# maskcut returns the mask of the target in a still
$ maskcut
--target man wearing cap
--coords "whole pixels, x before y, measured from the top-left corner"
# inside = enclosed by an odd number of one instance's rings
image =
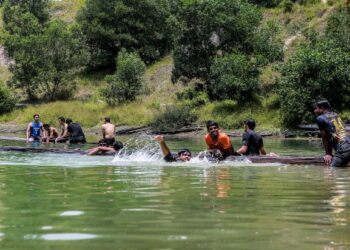
[[[266,152],[264,148],[263,141],[262,137],[254,131],[256,124],[254,120],[253,119],[249,119],[244,122],[244,131],[245,131],[242,137],[243,146],[237,151],[238,154],[249,155],[266,155]]]
[[[217,122],[213,121],[209,120],[211,121],[207,121],[206,125],[208,133],[205,137],[205,141],[210,151],[221,160],[225,158],[230,155],[233,155],[234,153],[233,147],[231,143],[230,139],[228,135],[219,131],[219,127]]]
[[[154,138],[159,144],[164,157],[164,160],[167,162],[171,162],[184,161],[182,162],[190,161],[191,157],[191,153],[189,149],[183,149],[179,151],[178,151],[177,155],[170,152],[170,150],[166,144],[164,140],[164,137],[160,135],[158,135]]]

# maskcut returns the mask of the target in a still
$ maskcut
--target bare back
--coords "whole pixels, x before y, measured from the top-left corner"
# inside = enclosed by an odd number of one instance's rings
[[[110,139],[115,137],[115,125],[111,123],[107,123],[102,125],[102,130],[103,138],[106,139]]]

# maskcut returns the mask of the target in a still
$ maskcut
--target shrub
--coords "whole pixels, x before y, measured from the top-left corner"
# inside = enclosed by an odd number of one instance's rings
[[[326,35],[328,39],[332,39],[337,45],[337,46],[342,47],[350,52],[350,10],[344,9],[342,9],[332,15],[327,22]]]
[[[152,127],[160,131],[165,131],[169,130],[176,129],[189,125],[190,125],[197,119],[197,115],[193,112],[191,110],[189,106],[183,106],[169,105],[171,106],[166,106],[164,110],[155,116],[153,124],[152,122]]]
[[[252,58],[243,54],[233,53],[223,57],[216,58],[211,68],[211,79],[209,87],[212,94],[212,98],[218,100],[231,99],[235,100],[240,104],[253,101],[260,90],[259,83],[259,72],[256,61]]]
[[[108,85],[107,87],[101,90],[102,95],[106,101],[110,105],[115,105],[122,102],[135,100],[136,96],[142,93],[143,87],[143,75],[145,71],[145,65],[137,53],[128,53],[124,48],[118,56],[116,62],[117,66],[117,70],[115,74],[107,76],[105,79]]]
[[[293,2],[290,0],[283,0],[283,2],[281,4],[284,11],[284,12],[288,13],[286,12],[291,12],[293,9]]]
[[[4,86],[0,83],[0,114],[5,114],[3,113],[10,112],[14,107],[15,103],[15,99],[12,95],[9,89]]]
[[[340,111],[348,106],[350,102],[350,60],[349,53],[343,49],[336,46],[335,42],[328,40],[323,40],[314,45],[299,47],[294,55],[282,66],[281,71],[282,76],[279,84],[280,88],[279,92],[280,96],[281,108],[284,126],[291,127],[297,125],[298,123],[309,122],[313,120],[312,105],[318,96],[322,96],[328,99],[334,108]]]

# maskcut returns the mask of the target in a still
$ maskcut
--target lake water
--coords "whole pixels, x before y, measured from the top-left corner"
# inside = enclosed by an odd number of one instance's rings
[[[212,164],[198,160],[181,164],[167,164],[162,161],[158,147],[148,137],[128,139],[128,147],[136,151],[129,157],[91,156],[75,154],[35,154],[8,152],[0,152],[0,249],[328,249],[350,249],[350,168],[334,169],[318,166],[258,165],[236,163]],[[320,140],[292,140],[264,139],[267,150],[286,155],[322,155]],[[197,153],[205,146],[200,138],[191,140],[169,140],[170,148],[176,150],[186,146]],[[0,141],[0,145],[27,145],[21,142]],[[234,138],[234,145],[238,148],[239,140]]]

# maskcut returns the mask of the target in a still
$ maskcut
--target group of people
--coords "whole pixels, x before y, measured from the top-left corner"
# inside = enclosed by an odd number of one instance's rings
[[[46,123],[42,123],[38,114],[34,114],[33,121],[28,124],[26,131],[26,141],[29,142],[37,141],[40,142],[44,142],[67,143],[65,142],[72,143],[86,143],[85,135],[79,123],[75,123],[69,118],[65,119],[64,117],[59,117],[58,122],[61,128],[61,132],[60,135],[56,128]]]
[[[244,131],[242,138],[242,145],[236,152],[233,147],[230,139],[228,135],[219,131],[219,126],[217,122],[211,120],[207,122],[206,126],[207,128],[207,133],[204,138],[208,148],[208,152],[210,157],[217,160],[223,160],[227,157],[231,155],[266,155],[266,151],[265,151],[262,137],[254,131],[256,126],[255,120],[249,119],[244,122]],[[155,139],[159,144],[161,149],[164,156],[164,160],[168,162],[181,161],[189,161],[192,156],[190,149],[184,149],[180,150],[177,154],[172,154],[169,148],[165,142],[164,137],[160,135],[156,135]]]
[[[333,167],[346,167],[350,160],[350,137],[347,132],[345,125],[337,113],[331,111],[331,106],[327,99],[322,98],[315,103],[314,107],[314,113],[316,116],[316,123],[319,129],[325,151],[324,160],[327,165]],[[227,134],[219,132],[219,128],[218,123],[214,121],[207,121],[207,133],[204,138],[208,148],[208,152],[217,159],[222,160],[231,155],[266,155],[262,137],[254,131],[256,124],[254,120],[250,119],[244,122],[244,131],[242,138],[242,146],[236,151],[235,151]],[[160,145],[165,161],[169,162],[180,161],[189,161],[192,156],[190,149],[182,149],[176,154],[172,154],[165,142],[163,136],[158,135],[154,138]],[[278,157],[279,156],[271,152],[270,155]]]
[[[79,123],[75,123],[69,118],[59,117],[58,122],[61,128],[61,133],[58,132],[57,129],[49,124],[44,124],[40,122],[40,118],[38,114],[33,115],[33,121],[28,124],[26,131],[26,142],[32,142],[36,141],[41,142],[69,143],[74,144],[82,143],[86,143],[85,135]],[[115,141],[115,125],[111,123],[110,118],[105,116],[105,121],[102,127],[102,138],[99,142],[97,147],[92,148],[87,151],[87,155],[92,155],[114,153],[123,148],[123,144],[119,141]]]
[[[350,138],[346,131],[346,127],[337,113],[331,111],[330,103],[325,99],[321,99],[314,104],[314,112],[316,116],[316,123],[319,128],[325,150],[325,154],[323,158],[326,164],[335,167],[342,167],[347,165],[350,161]],[[254,120],[250,119],[244,122],[244,132],[242,138],[242,146],[235,152],[228,134],[220,132],[218,123],[214,121],[208,121],[206,125],[208,133],[204,137],[210,156],[218,160],[222,160],[231,155],[266,155],[262,137],[255,132],[256,124]],[[27,141],[37,141],[63,143],[63,142],[76,143],[86,143],[85,135],[79,123],[75,123],[69,118],[59,117],[58,122],[61,128],[60,135],[56,129],[48,124],[42,124],[38,114],[34,114],[33,121],[28,124],[26,132],[26,137]],[[110,122],[110,118],[106,116],[102,129],[102,138],[99,142],[100,145],[87,151],[89,155],[110,153],[114,153],[123,148],[123,144],[119,141],[115,141],[115,125]],[[162,135],[158,135],[154,138],[159,144],[165,161],[169,162],[180,161],[189,161],[192,156],[190,149],[182,149],[176,154],[172,154]],[[273,156],[279,156],[273,153],[269,154]]]

